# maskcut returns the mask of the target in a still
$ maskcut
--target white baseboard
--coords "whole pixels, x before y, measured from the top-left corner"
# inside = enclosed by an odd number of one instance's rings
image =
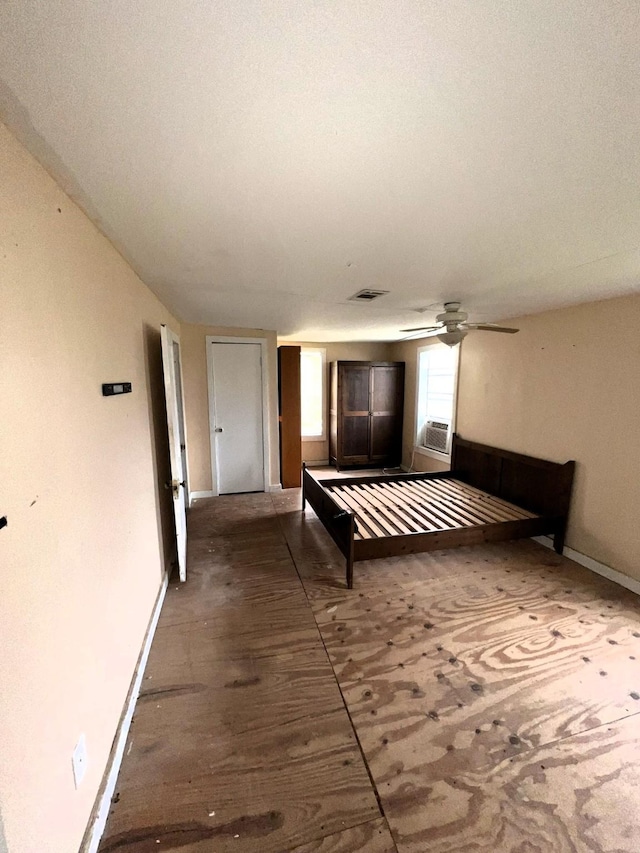
[[[194,501],[204,498],[208,498],[215,497],[215,493],[211,490],[207,490],[203,491],[192,491],[190,494],[190,507]],[[265,491],[270,492],[280,491],[282,487],[280,483],[270,484]]]
[[[569,547],[565,546],[562,554],[577,563],[600,575],[637,594],[640,595],[640,582],[600,562]],[[532,537],[535,541],[544,546],[553,549],[553,541],[551,537],[547,536]]]
[[[98,795],[97,804],[92,821],[86,832],[80,853],[96,853],[105,828],[120,769],[137,700],[139,695],[141,683],[169,582],[169,573],[167,573],[159,590],[143,644],[137,663],[121,719],[114,739],[114,743],[105,772],[102,788]]]
[[[194,500],[198,500],[198,499],[214,497],[215,495],[212,490],[205,490],[203,491],[191,491],[189,497],[189,505],[191,506]]]

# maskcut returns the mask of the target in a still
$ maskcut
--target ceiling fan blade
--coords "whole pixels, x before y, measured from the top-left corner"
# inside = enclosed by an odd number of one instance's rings
[[[400,338],[401,341],[413,340],[428,339],[436,336],[439,330],[426,331],[419,330],[407,334]]]
[[[517,333],[520,329],[506,327],[502,327],[497,325],[491,324],[466,324],[465,322],[464,327],[470,330],[480,330],[497,332],[508,333],[512,334]]]
[[[400,332],[407,332],[430,331],[435,331],[440,329],[440,326],[432,326],[428,327],[421,327],[406,329],[401,329]]]

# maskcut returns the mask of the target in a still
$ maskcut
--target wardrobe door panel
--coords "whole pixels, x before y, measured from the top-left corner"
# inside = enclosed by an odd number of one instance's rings
[[[397,417],[394,415],[381,415],[371,418],[370,458],[372,462],[377,462],[386,460],[393,456],[393,449],[397,442]]]
[[[344,415],[342,421],[342,461],[346,464],[356,464],[367,463],[369,460],[369,417],[353,416]]]
[[[394,363],[393,365],[373,365],[371,369],[371,410],[375,412],[380,412],[395,413],[397,410],[397,405],[399,385],[399,376],[397,367]]]
[[[370,432],[371,438],[370,447],[371,461],[376,463],[399,464],[401,457],[404,378],[404,363],[391,363],[389,364],[373,364],[371,370],[371,423]]]
[[[370,370],[368,365],[347,365],[340,364],[341,378],[341,402],[343,415],[351,414],[368,415],[370,410],[369,404],[370,384]]]

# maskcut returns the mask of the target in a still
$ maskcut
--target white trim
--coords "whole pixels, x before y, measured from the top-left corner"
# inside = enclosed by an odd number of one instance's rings
[[[270,492],[274,492],[281,491],[282,487],[281,483],[278,483],[274,484],[270,484],[268,490]]]
[[[81,853],[96,853],[106,825],[126,745],[133,716],[149,654],[169,582],[169,573],[166,573],[162,582],[151,617],[141,651],[134,672],[130,689],[114,740],[112,749],[103,778],[103,787],[96,800],[97,806],[92,827],[88,828],[81,849]]]
[[[214,374],[212,350],[211,344],[218,343],[261,344],[262,402],[263,461],[263,491],[269,491],[270,454],[269,433],[269,378],[268,355],[268,338],[256,337],[245,337],[214,335],[206,335],[206,345],[208,397],[209,431],[213,496],[219,496],[218,475],[217,444],[215,438],[214,425],[211,415],[214,408],[215,399],[214,394]]]
[[[199,499],[206,498],[215,497],[213,490],[199,490],[195,491],[190,491],[190,501],[189,506],[192,506],[194,501]]]
[[[577,563],[623,587],[639,595],[640,595],[640,581],[637,580],[571,548],[565,546],[562,554]],[[545,547],[553,549],[553,541],[551,537],[547,536],[537,536],[532,539]]]

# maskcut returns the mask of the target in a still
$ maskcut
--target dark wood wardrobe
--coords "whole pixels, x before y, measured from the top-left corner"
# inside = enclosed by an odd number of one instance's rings
[[[404,362],[391,362],[336,361],[331,363],[330,460],[338,468],[352,466],[387,467],[399,465],[401,460],[404,383]]]

